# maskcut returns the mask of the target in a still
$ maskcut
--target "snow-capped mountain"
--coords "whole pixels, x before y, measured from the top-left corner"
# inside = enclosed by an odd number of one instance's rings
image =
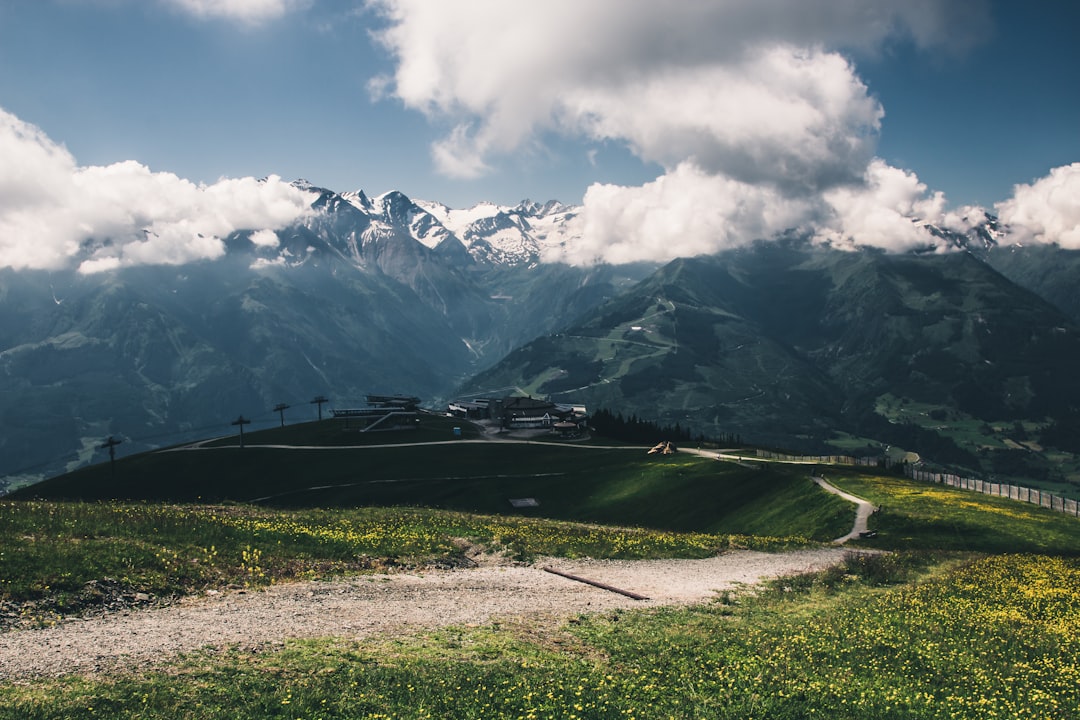
[[[578,231],[572,222],[579,212],[579,207],[562,205],[556,201],[540,204],[526,200],[513,207],[500,206],[489,203],[482,203],[466,210],[453,210],[440,203],[421,201],[416,203],[454,236],[477,262],[490,264],[513,265],[530,265],[538,263],[548,249],[573,241]]]
[[[525,203],[509,208],[485,205],[460,213],[434,203],[417,203],[398,191],[371,197],[362,192],[339,193],[300,181],[295,185],[313,194],[312,213],[274,233],[242,231],[224,237],[224,257],[178,266],[142,266],[95,273],[0,270],[0,396],[22,412],[0,416],[0,492],[7,476],[40,477],[94,459],[99,445],[109,436],[123,440],[122,453],[218,431],[239,413],[258,423],[273,424],[275,404],[304,405],[312,395],[325,394],[339,407],[363,402],[364,394],[402,392],[432,399],[446,396],[462,380],[528,340],[551,332],[645,275],[645,268],[582,268],[536,263],[546,241],[572,212],[562,206]]]
[[[312,194],[311,212],[289,226],[270,231],[238,231],[224,238],[225,256],[186,264],[127,267],[91,274],[0,269],[0,394],[14,411],[0,417],[0,491],[7,476],[38,477],[100,457],[100,445],[110,436],[124,440],[123,453],[228,429],[237,412],[270,426],[279,418],[269,409],[280,403],[305,405],[312,395],[325,394],[346,406],[369,393],[403,392],[435,401],[511,353],[522,377],[545,369],[555,346],[549,339],[659,269],[652,264],[576,267],[546,260],[580,239],[580,208],[557,203],[481,204],[462,210],[392,192],[371,196],[361,191],[340,193],[297,180],[296,186]],[[1080,320],[1075,290],[1080,254],[1048,247],[1033,249],[1012,247],[994,218],[976,219],[965,234],[930,228],[962,252],[944,254],[943,263],[970,254]],[[583,378],[608,361],[624,362],[605,345],[605,352],[561,352],[547,385],[575,391],[586,386],[622,393],[620,402],[654,408],[671,399],[668,387],[656,384],[651,365],[617,365],[618,374],[601,382]],[[782,283],[769,285],[775,314],[799,329],[810,301],[783,302],[795,291]],[[646,291],[627,322],[631,333],[641,317],[668,316],[671,298]],[[717,353],[716,334],[693,313],[678,313],[681,332],[701,332],[702,341]],[[879,312],[881,292],[864,301],[839,303],[829,318]],[[739,273],[711,282],[729,303],[747,295]],[[692,355],[670,356],[663,378],[698,372]],[[758,254],[783,265],[795,256]],[[809,238],[792,238],[777,245],[809,244]],[[815,302],[835,294],[823,284]],[[596,327],[596,338],[609,338],[611,328]],[[732,340],[731,348],[755,346],[753,342]],[[668,295],[689,281],[664,285]],[[762,278],[780,277],[766,265]],[[796,284],[805,272],[784,275]],[[611,402],[612,394],[592,400]]]
[[[481,265],[510,267],[537,265],[547,252],[575,239],[577,232],[574,221],[580,209],[553,201],[543,204],[526,200],[514,206],[502,206],[483,202],[467,209],[453,209],[439,202],[412,199],[397,190],[370,197],[361,190],[338,194],[299,180],[296,186],[320,194],[313,207],[334,215],[342,213],[345,204],[364,217],[351,216],[348,220],[357,230],[350,242],[350,252],[359,263],[363,254],[360,250],[363,246],[388,242],[393,238],[407,237],[447,258],[457,258]]]

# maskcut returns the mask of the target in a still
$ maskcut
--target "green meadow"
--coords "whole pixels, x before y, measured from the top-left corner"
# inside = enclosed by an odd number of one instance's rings
[[[517,620],[355,641],[338,637],[293,641],[261,653],[235,648],[189,654],[141,671],[0,682],[0,718],[958,718],[1080,718],[1080,520],[1019,503],[885,476],[825,469],[831,482],[882,507],[870,521],[877,535],[854,545],[886,552],[848,555],[843,564],[822,572],[779,579],[753,590],[725,592],[703,606],[609,612],[571,617],[558,628]],[[630,449],[463,443],[393,448],[348,448],[332,450],[284,450],[231,447],[140,456],[66,476],[38,489],[39,499],[5,499],[0,506],[0,601],[22,611],[17,627],[51,624],[94,605],[86,589],[105,576],[156,601],[187,593],[406,567],[454,566],[468,544],[526,561],[544,555],[637,558],[702,557],[746,547],[777,552],[835,538],[851,527],[852,507],[818,490],[798,468],[754,469],[681,454],[661,459]],[[538,499],[538,507],[515,510],[508,498]]]

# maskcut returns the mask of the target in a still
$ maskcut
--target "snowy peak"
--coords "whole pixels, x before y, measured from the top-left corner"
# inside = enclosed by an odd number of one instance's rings
[[[372,204],[378,215],[380,221],[406,234],[429,249],[434,249],[452,234],[437,217],[399,191],[392,191],[377,197]]]
[[[986,253],[1000,246],[1005,240],[1008,234],[1007,227],[1002,225],[996,216],[988,213],[980,212],[980,217],[970,218],[964,217],[963,221],[968,227],[963,230],[953,230],[929,224],[924,225],[933,236],[943,239],[957,248],[978,254]]]
[[[555,242],[564,243],[569,235],[569,224],[579,210],[553,200],[543,204],[527,200],[513,206],[501,206],[485,202],[466,209],[453,209],[442,203],[412,199],[400,191],[391,191],[371,198],[361,190],[339,194],[312,186],[304,181],[304,188],[321,193],[312,207],[330,214],[348,216],[355,213],[364,217],[351,219],[358,225],[353,236],[361,247],[401,241],[408,238],[457,262],[472,262],[484,265],[532,265],[538,263],[547,245]],[[354,244],[350,251],[358,262],[362,253]],[[335,222],[339,236],[343,234],[340,222]]]
[[[373,212],[374,206],[371,200],[365,194],[362,189],[354,192],[346,192],[340,196],[346,201],[362,212],[369,214]]]
[[[547,244],[555,238],[562,244],[568,236],[567,226],[578,210],[554,201],[542,204],[526,200],[514,206],[501,206],[485,202],[464,210],[453,209],[442,203],[420,200],[416,202],[398,190],[370,197],[362,190],[340,193],[317,187],[306,181],[297,181],[296,185],[317,195],[311,206],[316,212],[296,224],[321,247],[360,268],[379,269],[395,277],[409,273],[405,267],[423,265],[436,256],[447,266],[460,268],[470,265],[489,267],[533,266],[539,263]],[[260,266],[298,264],[314,258],[298,236],[289,246],[256,248]]]
[[[560,243],[573,234],[569,224],[578,212],[578,208],[566,206],[554,200],[543,204],[525,200],[514,206],[501,206],[490,203],[481,203],[467,209],[452,209],[440,203],[421,201],[416,202],[460,240],[475,261],[482,264],[507,265],[529,265],[538,263],[547,246],[555,242]]]

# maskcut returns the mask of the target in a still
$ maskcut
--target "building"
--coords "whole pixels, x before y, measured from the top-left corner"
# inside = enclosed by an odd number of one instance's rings
[[[511,429],[525,429],[554,428],[557,423],[571,423],[579,427],[584,424],[587,416],[584,406],[553,403],[549,401],[529,397],[511,396],[500,401],[499,411],[503,427]],[[494,419],[495,413],[493,409],[492,414]]]
[[[418,410],[421,401],[420,398],[414,396],[394,395],[366,395],[367,402],[370,407],[379,408],[405,410],[414,411]]]
[[[478,398],[470,400],[456,400],[449,403],[447,409],[447,413],[452,416],[476,420],[488,419],[491,417],[490,408],[491,401],[486,398]]]
[[[557,430],[562,434],[570,435],[570,427],[565,425],[556,428],[557,423],[570,423],[580,432],[587,418],[586,406],[582,405],[559,404],[529,396],[509,396],[501,398],[475,398],[467,400],[460,399],[450,402],[447,407],[447,415],[476,420],[490,420],[498,423],[501,427],[512,430],[531,429],[548,429]]]
[[[386,430],[414,428],[419,424],[419,397],[395,395],[391,396],[369,395],[365,397],[368,403],[367,407],[349,409],[331,410],[333,418],[343,420],[343,430],[364,432],[376,430]]]

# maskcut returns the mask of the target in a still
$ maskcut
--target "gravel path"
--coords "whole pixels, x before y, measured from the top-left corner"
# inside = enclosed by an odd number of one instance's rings
[[[718,591],[782,575],[820,569],[840,561],[845,551],[837,547],[773,554],[742,550],[703,560],[634,561],[548,560],[532,565],[485,564],[473,569],[359,576],[338,580],[287,584],[250,592],[229,592],[190,598],[168,607],[129,611],[102,617],[68,620],[49,628],[0,632],[0,681],[149,666],[199,648],[235,645],[257,648],[289,638],[331,636],[354,638],[527,616],[541,622],[557,622],[575,614],[609,609],[707,602]],[[640,601],[542,571],[543,565],[649,597]]]
[[[868,530],[868,519],[877,509],[872,503],[843,491],[827,482],[823,477],[812,477],[814,482],[828,492],[835,494],[857,506],[856,516],[852,530],[847,534],[834,540],[833,544],[843,544],[852,539],[857,539]]]

